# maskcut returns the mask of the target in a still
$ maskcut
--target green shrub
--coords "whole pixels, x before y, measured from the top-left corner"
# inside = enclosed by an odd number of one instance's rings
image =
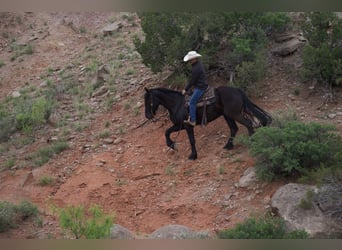
[[[26,219],[30,217],[35,217],[37,216],[39,211],[38,210],[37,206],[28,201],[25,200],[20,203],[20,204],[16,206],[16,210],[19,215],[20,215],[22,219]]]
[[[268,12],[261,18],[261,22],[263,27],[266,31],[270,33],[272,32],[273,34],[275,33],[284,32],[291,22],[291,19],[286,13],[282,12]]]
[[[311,12],[306,14],[305,22],[304,20],[302,27],[304,32],[304,36],[308,38],[309,44],[305,47],[303,57],[304,66],[302,72],[304,78],[309,80],[316,79],[321,83],[329,84],[330,86],[342,84],[342,18],[337,17],[336,13],[330,12]]]
[[[217,234],[220,239],[304,239],[308,238],[308,233],[301,230],[297,230],[287,233],[284,221],[279,218],[270,217],[266,216],[263,216],[258,218],[254,217],[248,218],[242,223],[238,223],[235,228],[221,231]]]
[[[19,100],[19,101],[16,105],[16,124],[17,129],[22,130],[25,132],[31,132],[33,129],[46,122],[50,116],[52,109],[52,104],[45,97],[41,97],[35,100],[32,100],[24,98]]]
[[[69,144],[68,143],[63,141],[58,141],[60,142],[55,142],[52,146],[52,151],[56,154],[58,154],[64,151],[69,148]]]
[[[281,110],[272,114],[272,127],[283,128],[290,122],[294,121],[298,121],[298,119],[297,115],[295,111],[291,109],[287,109],[289,110]]]
[[[14,226],[14,222],[16,215],[15,211],[15,207],[11,203],[4,201],[6,202],[0,202],[0,233],[4,232],[13,227]]]
[[[37,152],[33,154],[34,159],[34,163],[38,166],[41,166],[48,162],[53,156],[54,154],[54,152],[51,147],[41,147]]]
[[[6,160],[2,166],[6,169],[8,169],[14,166],[16,162],[15,159],[16,158],[10,158]]]
[[[93,206],[88,210],[90,219],[87,215],[83,206],[79,206],[75,207],[73,206],[69,206],[60,210],[60,224],[63,229],[71,232],[76,239],[79,239],[83,237],[87,239],[99,239],[108,237],[114,220],[113,216],[108,215],[104,214],[103,210],[98,206]]]
[[[322,178],[322,182],[319,188],[317,193],[314,198],[314,202],[319,204],[324,214],[330,217],[338,223],[342,224],[342,171],[341,166],[340,168],[334,169],[328,174]],[[340,232],[340,237],[342,236]]]
[[[332,132],[335,128],[332,126],[313,123],[306,124],[296,121],[290,121],[283,128],[275,127],[264,127],[257,130],[255,134],[251,137],[250,146],[251,154],[256,157],[256,172],[259,178],[270,181],[276,178],[283,177],[298,177],[307,175],[311,171],[319,169],[321,167],[329,167],[337,165],[341,158],[342,145],[340,137]]]
[[[8,140],[9,139],[11,134],[15,131],[15,129],[13,125],[15,121],[14,117],[7,111],[5,111],[5,109],[0,103],[0,142],[4,142]]]
[[[245,90],[257,83],[260,79],[261,80],[265,73],[265,65],[263,59],[264,58],[260,55],[253,61],[245,61],[238,65],[237,64],[236,71],[237,75],[236,80],[236,85],[241,88]]]
[[[56,154],[58,154],[65,150],[69,148],[69,145],[65,142],[57,142],[52,145],[53,146],[47,146],[49,147],[44,146],[38,149],[39,150],[31,154],[29,158],[32,159],[37,166],[41,166],[46,163]]]
[[[13,43],[12,45],[11,43],[11,48],[14,53],[14,54],[11,58],[12,62],[13,61],[19,57],[26,54],[29,55],[33,54],[34,53],[34,49],[32,45],[31,44],[23,45],[19,45],[15,43]]]
[[[17,223],[30,217],[37,217],[39,212],[37,207],[30,202],[28,201],[23,201],[18,205],[16,205],[6,201],[1,201],[0,204],[0,233],[8,230],[18,225],[17,224]]]
[[[328,43],[323,43],[319,48],[315,48],[311,45],[307,45],[304,49],[304,53],[303,58],[304,66],[302,72],[304,79],[317,79],[321,83],[328,83],[332,85],[338,85],[342,84],[342,48],[331,48]]]
[[[53,184],[54,182],[54,178],[50,176],[43,176],[39,179],[38,184],[41,186],[48,186]]]

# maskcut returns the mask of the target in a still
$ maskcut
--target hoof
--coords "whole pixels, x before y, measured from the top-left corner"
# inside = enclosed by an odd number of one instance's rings
[[[169,147],[170,148],[173,150],[177,151],[177,148],[176,143],[172,143]]]
[[[228,144],[224,146],[224,149],[229,150],[231,150],[235,147],[231,144]]]
[[[171,143],[170,145],[166,145],[171,149],[177,151],[177,148],[176,143]]]
[[[191,155],[187,158],[190,160],[196,160],[197,159],[197,155]]]

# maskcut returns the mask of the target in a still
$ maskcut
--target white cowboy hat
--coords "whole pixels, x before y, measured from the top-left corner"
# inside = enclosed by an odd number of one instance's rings
[[[186,62],[192,59],[197,58],[202,56],[195,51],[191,51],[187,53],[187,54],[184,58],[184,62]]]

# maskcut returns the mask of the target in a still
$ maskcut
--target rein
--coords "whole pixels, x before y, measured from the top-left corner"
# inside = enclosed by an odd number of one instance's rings
[[[165,113],[161,115],[157,118],[150,119],[146,120],[140,124],[136,127],[134,128],[137,129],[143,126],[148,123],[152,122],[156,122],[158,121],[163,117],[168,115],[168,112],[165,112]]]
[[[152,114],[153,118],[151,119],[146,120],[140,124],[136,127],[134,128],[137,129],[151,122],[155,122],[159,120],[163,117],[169,114],[171,112],[169,111],[161,115],[157,118],[154,118],[153,111],[153,93],[151,92],[149,92],[149,112]],[[176,139],[179,135],[182,128],[182,123],[180,123],[177,135],[176,136],[174,139]],[[176,147],[174,150],[178,151],[177,150]],[[184,107],[184,102],[183,105]],[[169,147],[168,150],[170,149]]]

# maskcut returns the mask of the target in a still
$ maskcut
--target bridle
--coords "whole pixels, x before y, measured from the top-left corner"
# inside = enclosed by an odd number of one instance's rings
[[[150,101],[150,112],[152,116],[152,119],[151,119],[154,123],[155,121],[155,117],[154,119],[155,113],[154,111],[153,113],[153,93],[150,91],[148,94],[150,98],[149,97]]]

